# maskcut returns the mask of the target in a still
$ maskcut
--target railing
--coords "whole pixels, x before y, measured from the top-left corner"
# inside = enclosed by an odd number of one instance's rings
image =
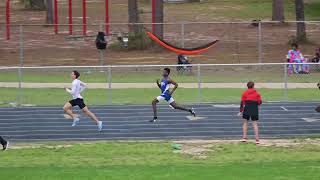
[[[171,78],[179,83],[179,87],[174,96],[178,102],[189,103],[204,103],[211,102],[238,103],[241,93],[246,87],[247,81],[255,81],[257,90],[261,91],[264,101],[320,101],[320,97],[316,85],[319,81],[320,69],[320,64],[312,63],[297,64],[277,63],[258,63],[254,64],[190,64],[186,66],[182,65],[122,65],[100,66],[54,66],[32,67],[0,67],[0,90],[2,95],[0,102],[5,106],[11,105],[16,106],[23,106],[34,105],[41,106],[62,105],[70,96],[62,89],[71,86],[71,80],[70,75],[72,70],[78,70],[81,74],[80,79],[88,84],[88,89],[83,94],[88,103],[94,105],[117,104],[147,104],[160,93],[155,83],[156,79],[160,79],[163,67],[169,67],[172,69]],[[299,70],[294,73],[289,75],[287,68],[292,65]],[[298,72],[302,74],[295,74]]]

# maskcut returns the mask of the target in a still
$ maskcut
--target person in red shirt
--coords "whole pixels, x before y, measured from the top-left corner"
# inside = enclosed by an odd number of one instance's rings
[[[258,108],[262,103],[261,95],[254,89],[254,82],[248,82],[247,84],[248,90],[247,90],[242,94],[240,108],[240,110],[239,117],[242,113],[243,120],[244,118],[243,125],[243,133],[242,142],[246,142],[247,141],[248,121],[251,120],[253,125],[255,135],[256,143],[256,144],[260,144],[259,139],[259,130],[257,121],[259,120],[259,108]]]

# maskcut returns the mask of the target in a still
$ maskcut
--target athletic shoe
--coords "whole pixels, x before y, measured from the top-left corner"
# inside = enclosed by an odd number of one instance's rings
[[[191,108],[190,110],[191,116],[192,114],[195,118],[196,116],[196,112],[195,114],[194,108]]]
[[[259,145],[260,143],[260,141],[258,140],[256,140],[256,145]]]
[[[101,132],[103,127],[102,124],[103,124],[102,121],[99,121],[98,124],[98,131]]]
[[[75,118],[73,121],[72,127],[74,127],[79,123],[80,119],[79,118]]]
[[[153,123],[157,121],[157,117],[154,117],[153,119],[149,121],[149,122]]]
[[[9,147],[9,141],[7,141],[7,143],[3,145],[3,151],[7,150]]]
[[[239,141],[242,142],[247,142],[247,138],[243,138]]]

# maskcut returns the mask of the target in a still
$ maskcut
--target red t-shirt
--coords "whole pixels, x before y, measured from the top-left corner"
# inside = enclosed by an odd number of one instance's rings
[[[240,112],[243,112],[245,104],[246,104],[246,101],[255,101],[259,104],[257,105],[261,105],[262,103],[261,95],[254,89],[249,89],[245,91],[242,95],[241,99]]]

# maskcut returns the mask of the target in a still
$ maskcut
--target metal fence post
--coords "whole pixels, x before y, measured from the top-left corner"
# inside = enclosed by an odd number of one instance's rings
[[[101,66],[105,65],[104,64],[104,50],[99,50],[100,58],[100,64],[99,62],[100,66]],[[101,67],[100,73],[101,72],[103,72],[103,67]]]
[[[284,100],[287,101],[288,101],[288,73],[287,64],[284,64]]]
[[[108,85],[108,91],[107,89],[108,93],[108,104],[112,105],[112,69],[110,65],[108,68],[108,81],[107,79]]]
[[[197,66],[197,76],[198,90],[198,101],[199,103],[202,102],[202,98],[201,85],[201,67],[199,63]]]
[[[258,57],[259,63],[262,63],[263,54],[262,47],[262,24],[263,23],[259,22],[258,27],[258,54],[259,52]]]
[[[22,86],[23,76],[22,69],[24,62],[24,44],[23,31],[23,27],[21,24],[19,27],[19,61],[18,76],[19,83],[18,84],[18,94],[17,103],[18,107],[20,107],[22,103],[23,95],[23,91]]]
[[[181,47],[184,48],[185,46],[185,25],[182,21],[181,26]]]

